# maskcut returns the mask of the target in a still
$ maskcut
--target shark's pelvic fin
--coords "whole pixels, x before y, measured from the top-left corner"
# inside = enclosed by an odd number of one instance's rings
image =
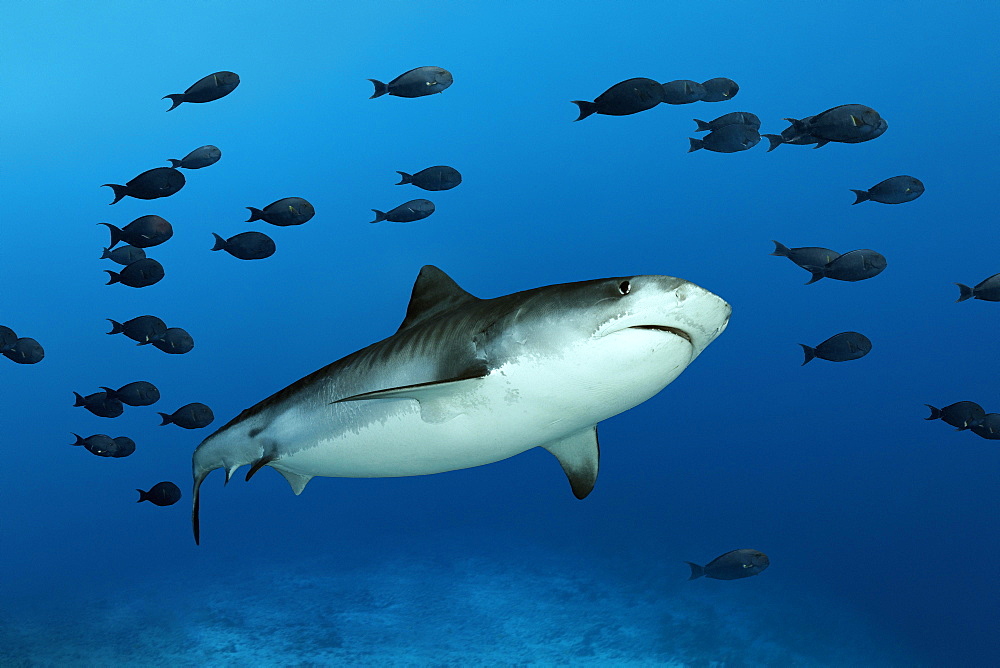
[[[249,481],[254,474],[264,466],[276,459],[275,454],[266,454],[252,463],[252,464],[246,475],[245,481]]]
[[[275,469],[288,481],[295,495],[300,495],[307,483],[311,480],[313,476],[297,474],[279,469]]]
[[[574,494],[578,499],[582,499],[589,495],[595,485],[599,468],[599,445],[596,424],[557,441],[551,442],[542,446],[557,458],[568,478]]]
[[[425,265],[420,271],[414,284],[406,315],[398,331],[408,328],[462,304],[480,300],[463,289],[443,271],[432,265]]]

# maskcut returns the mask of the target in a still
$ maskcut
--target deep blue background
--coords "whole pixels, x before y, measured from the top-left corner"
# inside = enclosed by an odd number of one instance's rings
[[[684,560],[703,562],[734,547],[755,547],[770,554],[773,567],[752,586],[814,593],[853,613],[889,645],[935,665],[986,665],[997,658],[998,445],[923,419],[925,407],[969,399],[997,412],[997,304],[957,303],[954,281],[973,284],[999,271],[995,229],[997,6],[924,3],[538,3],[381,2],[377,3],[133,3],[106,6],[40,2],[4,10],[0,109],[3,131],[0,322],[44,344],[47,358],[33,367],[1,361],[3,465],[0,469],[0,584],[20,600],[30,591],[36,606],[89,592],[215,569],[253,573],[319,554],[353,560],[462,547],[516,560],[519,545],[544,547],[619,565],[637,579],[684,580]],[[221,473],[208,477],[203,495],[201,548],[191,542],[189,520],[190,453],[206,434],[159,426],[158,411],[201,400],[214,408],[218,427],[241,410],[318,367],[392,333],[401,321],[414,277],[425,263],[437,264],[474,295],[489,297],[551,283],[655,272],[684,277],[725,297],[735,310],[729,328],[684,375],[654,399],[601,425],[602,472],[594,495],[578,503],[553,458],[540,449],[492,466],[424,478],[314,481],[298,499],[273,471],[221,488]],[[843,102],[872,105],[890,122],[885,136],[859,145],[757,147],[741,154],[685,153],[695,123],[733,111],[754,111],[768,132]],[[574,99],[592,99],[617,81],[640,75],[660,80],[730,77],[742,86],[734,101],[657,108],[634,116],[576,118]],[[176,236],[148,253],[167,267],[163,282],[141,290],[104,285],[105,221],[120,225],[150,212],[172,221]],[[771,252],[773,238],[789,246],[877,249],[888,258],[888,270],[871,281],[803,284],[809,275]],[[223,150],[218,165],[192,172],[179,195],[149,203],[127,198],[112,208],[107,187],[210,142]],[[106,335],[107,323],[149,313],[189,330],[197,342],[193,353],[174,357]],[[140,379],[159,385],[162,402],[110,421],[71,407],[73,395]],[[386,81],[420,64],[447,67],[456,83],[440,96],[370,100],[370,77]],[[875,347],[861,362],[801,366],[801,348],[846,329],[867,333]],[[161,98],[223,68],[240,73],[242,85],[220,102],[167,109]],[[288,196],[307,197],[318,215],[297,229],[245,223],[246,209]],[[253,263],[210,252],[213,231],[226,236],[250,229],[265,231],[279,244],[275,257]],[[899,173],[919,177],[928,192],[910,205],[851,204],[853,193]],[[105,460],[68,446],[71,432],[133,436],[140,449],[126,460]],[[450,164],[465,176],[459,189],[432,194],[396,184],[396,172]],[[438,205],[435,215],[419,223],[369,225],[370,213],[425,195]],[[166,479],[180,483],[186,498],[170,509],[137,504],[134,490]]]

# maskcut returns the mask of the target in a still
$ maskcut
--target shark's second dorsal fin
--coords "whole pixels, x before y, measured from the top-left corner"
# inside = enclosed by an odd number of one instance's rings
[[[479,299],[464,290],[444,272],[435,266],[426,264],[420,271],[414,285],[405,318],[397,331],[401,331],[461,304]]]

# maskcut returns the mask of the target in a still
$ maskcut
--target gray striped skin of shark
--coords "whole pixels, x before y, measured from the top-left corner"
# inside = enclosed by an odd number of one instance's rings
[[[405,319],[395,334],[323,367],[246,410],[203,441],[193,453],[193,530],[198,542],[200,487],[209,472],[222,467],[228,481],[239,466],[250,465],[247,480],[265,464],[280,472],[298,495],[312,477],[388,477],[424,475],[494,463],[540,445],[557,457],[578,499],[591,492],[598,473],[597,423],[648,400],[676,378],[726,327],[732,309],[724,300],[685,279],[654,275],[610,278],[542,287],[489,299],[474,298],[436,266],[422,267],[414,286]]]

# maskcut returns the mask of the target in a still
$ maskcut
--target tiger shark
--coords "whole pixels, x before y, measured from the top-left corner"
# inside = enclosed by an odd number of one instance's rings
[[[722,298],[684,279],[655,275],[610,278],[546,286],[489,299],[473,297],[436,266],[426,265],[419,271],[403,322],[393,335],[329,364],[250,407],[205,439],[193,453],[193,530],[196,543],[200,541],[199,509],[201,485],[210,471],[224,468],[227,482],[238,468],[248,464],[247,480],[265,465],[278,470],[298,496],[313,477],[390,477],[423,475],[473,467],[500,461],[539,446],[557,457],[576,497],[582,499],[592,491],[598,474],[599,450],[596,424],[650,399],[671,382],[726,328],[732,308]]]

